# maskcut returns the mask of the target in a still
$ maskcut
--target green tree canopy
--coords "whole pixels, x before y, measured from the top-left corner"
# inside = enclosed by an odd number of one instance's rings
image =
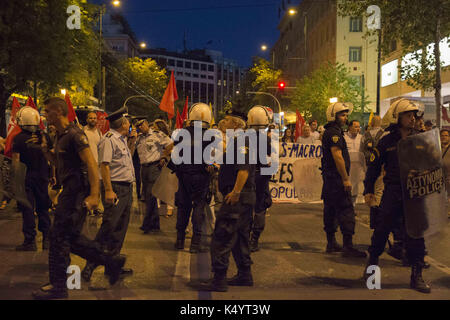
[[[361,116],[361,95],[362,89],[356,79],[351,77],[348,68],[343,64],[336,64],[328,63],[316,70],[310,75],[305,77],[296,83],[296,88],[291,97],[291,104],[289,109],[293,111],[298,110],[308,119],[316,119],[321,124],[326,124],[326,110],[329,104],[330,98],[337,97],[340,102],[352,102],[354,106],[354,110],[351,117],[356,119]]]

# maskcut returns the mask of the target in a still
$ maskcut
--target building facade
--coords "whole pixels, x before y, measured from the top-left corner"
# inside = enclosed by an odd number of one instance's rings
[[[275,67],[282,70],[288,86],[295,86],[295,82],[310,74],[328,62],[345,64],[349,70],[351,76],[355,77],[363,87],[365,100],[369,102],[367,112],[376,110],[377,66],[377,38],[363,38],[366,28],[366,20],[362,17],[342,17],[338,15],[336,0],[326,0],[320,1],[304,0],[295,7],[296,13],[291,14],[287,11],[280,21],[278,28],[280,32],[280,36],[271,51],[272,59]]]
[[[107,48],[120,58],[131,58],[135,57],[139,55],[138,47],[136,38],[131,28],[126,20],[123,16],[119,15],[104,14],[103,18],[102,35]]]

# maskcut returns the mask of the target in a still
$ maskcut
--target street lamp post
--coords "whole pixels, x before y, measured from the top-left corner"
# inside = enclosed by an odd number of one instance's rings
[[[152,97],[151,96],[143,95],[133,95],[135,96],[131,96],[126,99],[123,105],[123,107],[125,107],[128,101],[134,98],[145,98],[145,99],[158,105],[159,105],[159,102]]]

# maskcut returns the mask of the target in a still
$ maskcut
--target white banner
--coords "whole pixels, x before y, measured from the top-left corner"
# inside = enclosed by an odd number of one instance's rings
[[[293,203],[301,201],[304,202],[319,201],[322,187],[322,182],[321,171],[319,170],[321,157],[323,152],[322,147],[320,143],[314,144],[280,143],[280,160],[279,169],[276,175],[274,175],[270,181],[270,189],[273,202],[289,202]]]

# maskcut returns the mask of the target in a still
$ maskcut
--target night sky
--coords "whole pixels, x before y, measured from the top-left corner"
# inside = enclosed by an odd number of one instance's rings
[[[277,27],[279,21],[278,16],[278,8],[281,0],[170,0],[166,1],[146,0],[122,0],[121,7],[117,10],[108,5],[108,10],[116,10],[123,13],[130,24],[139,41],[146,41],[147,47],[156,48],[166,48],[171,51],[182,51],[184,34],[187,33],[187,49],[205,48],[222,51],[225,57],[235,60],[243,67],[250,66],[252,56],[259,55],[269,59],[269,52],[264,53],[260,50],[261,44],[267,44],[269,48],[276,42],[279,34]],[[110,3],[110,0],[93,1],[96,2]]]

